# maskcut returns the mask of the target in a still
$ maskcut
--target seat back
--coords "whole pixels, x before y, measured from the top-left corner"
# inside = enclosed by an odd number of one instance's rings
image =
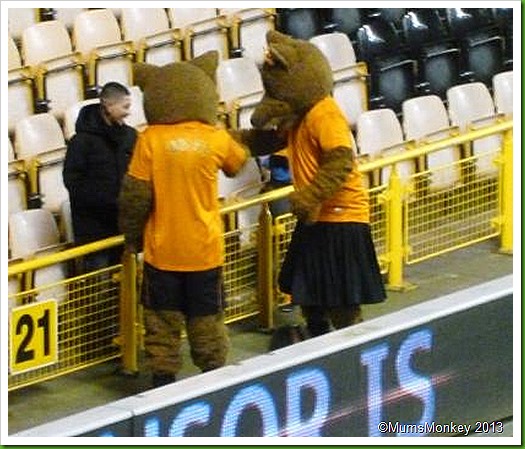
[[[441,99],[436,94],[409,99],[403,103],[403,127],[406,140],[430,142],[450,136],[451,132],[447,110]],[[426,168],[430,170],[431,188],[436,189],[444,189],[453,186],[460,180],[459,157],[459,149],[455,147],[448,147],[426,156]]]
[[[217,12],[215,8],[168,8],[168,14],[172,28],[179,28],[183,29],[194,23],[199,22],[205,20],[211,19],[217,16]]]
[[[495,107],[489,91],[485,84],[478,82],[474,82],[452,87],[447,91],[448,109],[451,124],[458,126],[463,132],[472,127],[487,125],[496,120]],[[473,156],[477,156],[476,167],[480,174],[493,175],[497,173],[497,168],[493,162],[493,153],[501,147],[501,135],[490,136],[474,141],[472,147]]]
[[[219,95],[221,100],[230,103],[239,97],[257,92],[262,92],[263,88],[261,76],[256,64],[254,60],[248,57],[243,57],[224,60],[220,61],[217,70],[217,80]]]
[[[487,37],[468,39],[467,43],[465,47],[467,69],[473,74],[474,80],[483,82],[486,86],[492,86],[492,79],[494,75],[503,71],[504,67],[504,43],[502,37],[498,36]]]
[[[113,13],[110,9],[96,9],[92,10],[86,10],[79,13],[75,17],[73,32],[73,41],[76,49],[82,53],[87,54],[97,47],[115,43],[121,41],[121,34],[118,23]]]
[[[17,258],[24,258],[31,257],[39,250],[59,244],[60,240],[60,236],[57,224],[51,212],[44,209],[31,209],[11,214],[9,217],[9,234],[12,257]]]
[[[400,46],[400,40],[396,33],[395,29],[393,25],[380,17],[375,17],[362,25],[356,32],[356,41],[359,58],[370,64],[375,64],[381,62],[385,59],[390,59],[396,55],[395,52]]]
[[[402,18],[402,27],[404,39],[410,48],[414,57],[418,57],[423,49],[438,44],[442,44],[447,36],[446,31],[436,10],[429,8],[408,11]]]
[[[329,62],[332,71],[340,70],[356,64],[356,55],[352,44],[348,36],[341,32],[331,33],[318,35],[311,38],[310,42],[320,49]]]
[[[54,58],[68,55],[72,53],[72,44],[67,30],[64,24],[56,19],[35,24],[25,29],[22,35],[22,51],[26,65],[36,65],[44,61]]]
[[[131,102],[130,115],[126,117],[125,121],[129,126],[133,126],[137,129],[141,129],[147,126],[148,122],[145,114],[143,100],[143,93],[139,86],[130,86],[129,89],[131,98]]]
[[[493,94],[495,106],[498,113],[502,113],[511,116],[513,115],[513,71],[508,71],[497,74],[493,77]]]
[[[28,27],[38,22],[39,20],[39,12],[38,8],[7,8],[8,20],[8,27],[10,35],[17,40],[21,38],[23,31]]]
[[[401,125],[394,111],[390,109],[378,109],[364,112],[359,116],[356,129],[357,133],[357,145],[360,155],[368,154],[371,158],[376,158],[391,154],[393,152],[401,152],[407,149],[403,146],[404,140],[403,133]],[[398,174],[401,178],[406,180],[415,170],[412,162],[408,161],[397,164],[397,170]],[[387,183],[391,172],[391,168],[387,166],[381,170],[380,179],[383,184]]]
[[[85,8],[55,8],[54,13],[55,19],[63,23],[66,28],[70,31],[72,31],[74,24],[75,19],[77,15],[86,10]]]
[[[170,25],[168,17],[164,8],[123,8],[120,21],[123,39],[132,41],[137,52],[137,60],[140,62],[145,62],[156,65],[164,65],[168,63],[179,61],[181,58],[180,41],[175,38],[175,33],[170,30]]]
[[[260,66],[264,61],[264,53],[266,46],[266,33],[275,28],[274,11],[257,8],[251,8],[249,9],[219,9],[219,13],[226,16],[228,22],[231,26],[231,38],[233,47],[240,50],[242,56],[251,58]]]
[[[32,115],[21,120],[16,124],[15,134],[16,138],[15,143],[16,151],[19,158],[29,159],[42,153],[52,150],[65,147],[65,142],[61,127],[55,117],[49,113],[41,113]]]
[[[22,67],[22,62],[20,53],[16,44],[12,36],[9,34],[8,41],[8,70],[17,69]]]
[[[322,29],[323,25],[321,16],[319,10],[314,8],[287,8],[279,10],[278,25],[278,30],[293,37],[307,40],[318,34],[322,33]]]

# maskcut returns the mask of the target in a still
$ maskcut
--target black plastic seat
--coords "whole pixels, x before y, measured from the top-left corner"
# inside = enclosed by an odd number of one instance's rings
[[[313,8],[286,8],[277,10],[277,30],[294,37],[307,40],[314,36],[323,32],[323,27],[324,21],[320,10]]]
[[[418,63],[418,82],[425,86],[426,93],[438,95],[442,99],[446,99],[446,91],[451,87],[459,83],[462,77],[461,75],[460,50],[452,45],[444,26],[436,10],[432,9],[421,9],[408,12],[402,19],[403,35],[412,56]]]
[[[402,102],[417,94],[416,67],[416,61],[410,58],[408,51],[400,40],[392,24],[381,17],[377,16],[372,18],[358,29],[356,37],[359,56],[368,64],[370,76],[370,109],[384,107],[391,108],[397,113],[401,112]]]
[[[499,33],[504,39],[504,62],[505,70],[512,70],[513,66],[513,8],[494,8],[493,13],[496,26],[498,27]]]
[[[365,18],[365,14],[362,9],[354,8],[333,8],[330,12],[328,19],[332,25],[334,30],[341,32],[347,35],[353,43],[356,41],[356,34],[358,29],[363,25]]]
[[[460,48],[462,56],[461,60],[464,72],[471,73],[471,81],[481,81],[490,89],[493,75],[505,70],[504,61],[504,39],[500,35],[492,9],[484,8],[448,8],[447,13],[447,21],[452,36]]]

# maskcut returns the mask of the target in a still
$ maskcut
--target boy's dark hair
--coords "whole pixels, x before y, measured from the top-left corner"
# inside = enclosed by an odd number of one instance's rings
[[[118,100],[125,96],[129,96],[130,92],[127,87],[117,82],[107,82],[102,88],[99,95],[101,101],[107,101]]]

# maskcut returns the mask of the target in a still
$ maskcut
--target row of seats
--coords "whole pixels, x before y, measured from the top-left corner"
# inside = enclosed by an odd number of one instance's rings
[[[59,20],[49,20],[33,24],[23,29],[18,46],[11,36],[9,40],[9,126],[10,133],[18,119],[36,112],[50,111],[61,120],[68,106],[84,99],[96,96],[97,88],[109,81],[118,81],[126,85],[132,85],[132,62],[137,60],[159,65],[184,59],[189,59],[210,49],[217,49],[226,60],[232,51],[238,56],[242,54],[260,62],[262,58],[266,30],[273,28],[273,10],[255,9],[229,10],[203,9],[171,9],[167,12],[164,8],[131,9],[121,9],[120,24],[111,9],[82,10],[75,17],[70,35],[65,24]],[[23,10],[9,10],[10,16],[13,12]]]
[[[278,28],[287,33],[304,38],[311,38],[335,30],[346,34],[352,42],[357,60],[366,63],[370,72],[369,95],[370,108],[389,107],[400,113],[403,101],[416,95],[436,94],[446,101],[446,90],[461,82],[481,81],[491,88],[492,77],[497,73],[512,70],[512,9],[503,8],[485,9],[467,9],[451,8],[443,10],[435,9],[363,9],[341,8],[328,10],[306,9],[289,9],[280,11],[278,15]]]
[[[420,96],[405,101],[402,106],[403,114],[401,123],[394,111],[387,108],[363,112],[358,119],[356,132],[359,155],[366,155],[368,159],[380,158],[409,150],[418,144],[452,136],[458,132],[463,132],[496,122],[501,116],[512,116],[512,72],[507,72],[495,76],[496,106],[488,89],[483,83],[477,82],[454,86],[447,91],[447,106],[437,95]],[[474,142],[466,154],[459,148],[446,148],[428,155],[425,161],[411,160],[398,165],[399,175],[404,179],[417,172],[430,171],[430,187],[435,190],[447,190],[462,182],[458,161],[463,157],[476,156],[475,168],[479,176],[494,176],[497,172],[497,167],[492,160],[493,155],[485,156],[501,147],[501,136],[490,136]],[[375,185],[388,182],[390,168],[384,168],[382,173],[375,174],[371,181]]]
[[[16,128],[16,144],[14,150],[10,140],[9,187],[10,191],[9,214],[29,208],[33,199],[40,199],[46,209],[58,214],[69,196],[63,184],[61,175],[67,139],[72,136],[74,128],[69,129],[69,134],[65,136],[56,119],[48,112],[21,119]],[[506,72],[494,76],[494,99],[483,83],[469,83],[452,87],[447,93],[448,113],[440,98],[433,95],[412,98],[403,102],[403,126],[406,139],[417,139],[452,126],[465,130],[469,124],[482,120],[493,120],[496,114],[511,116],[513,100],[513,72]],[[249,127],[249,117],[262,92],[262,84],[255,65],[251,65],[253,72],[249,72],[246,58],[237,58],[220,65],[219,79],[229,79],[230,83],[221,84],[220,92],[225,102],[230,105],[241,127]],[[385,148],[404,143],[401,125],[390,125],[382,132],[384,118],[391,123],[400,122],[392,109],[384,108],[361,112],[356,119],[357,150],[359,154],[377,158]],[[219,177],[219,190],[221,197],[227,198],[243,187],[260,183],[262,176],[255,160],[251,160],[243,172],[236,178]],[[86,102],[82,102],[72,109],[72,116],[68,123],[74,123],[79,110]],[[135,98],[136,109],[142,106],[139,88],[134,87],[139,94]],[[243,76],[252,81],[252,85],[243,81]],[[244,86],[245,90],[240,90],[238,86]]]

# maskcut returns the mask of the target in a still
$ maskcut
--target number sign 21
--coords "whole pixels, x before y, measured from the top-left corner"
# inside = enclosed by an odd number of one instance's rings
[[[48,365],[56,362],[58,357],[57,342],[57,302],[53,300],[47,300],[17,307],[11,311],[10,320],[10,372],[14,374]]]

